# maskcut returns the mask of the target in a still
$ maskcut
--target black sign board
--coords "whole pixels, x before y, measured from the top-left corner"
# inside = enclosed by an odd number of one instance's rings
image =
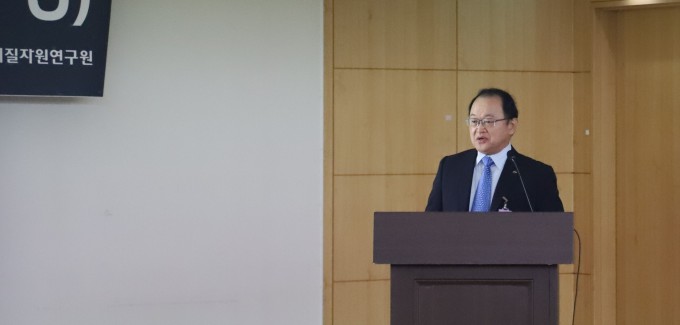
[[[111,0],[0,0],[0,95],[57,96],[103,96],[107,49],[111,4]]]

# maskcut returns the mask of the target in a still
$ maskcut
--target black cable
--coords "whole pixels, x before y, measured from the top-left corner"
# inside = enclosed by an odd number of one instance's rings
[[[575,285],[575,292],[573,305],[572,324],[573,325],[575,324],[576,305],[578,293],[578,288],[580,272],[581,262],[581,239],[579,234],[577,230],[575,228],[574,231],[577,237],[578,241],[578,261]]]

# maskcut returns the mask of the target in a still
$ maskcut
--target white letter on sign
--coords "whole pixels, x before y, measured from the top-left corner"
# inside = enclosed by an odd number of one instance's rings
[[[67,12],[69,0],[59,0],[59,3],[57,7],[54,11],[46,11],[41,8],[37,0],[28,0],[29,9],[33,15],[37,18],[41,20],[48,21],[55,21],[63,18]]]
[[[34,16],[39,19],[45,21],[56,21],[62,19],[66,15],[68,8],[69,0],[59,0],[58,5],[56,9],[52,11],[46,11],[41,8],[39,4],[38,0],[28,0],[29,9]],[[79,13],[73,26],[82,26],[87,16],[89,9],[90,4],[90,0],[81,0],[81,4]]]
[[[76,20],[74,24],[74,26],[81,26],[85,20],[87,16],[89,10],[90,0],[81,0],[81,5],[79,13]]]

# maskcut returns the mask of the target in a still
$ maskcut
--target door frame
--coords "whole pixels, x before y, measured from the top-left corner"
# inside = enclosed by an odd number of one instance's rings
[[[616,71],[617,55],[616,51],[617,27],[617,11],[624,10],[646,9],[667,6],[680,6],[680,0],[623,0],[619,1],[592,1],[594,13],[593,32],[592,79],[593,109],[592,113],[593,125],[592,169],[593,173],[593,278],[593,324],[617,325],[617,290],[616,229],[617,225],[616,212],[616,110]]]

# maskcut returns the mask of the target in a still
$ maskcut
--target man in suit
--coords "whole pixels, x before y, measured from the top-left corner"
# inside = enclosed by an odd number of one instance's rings
[[[538,211],[564,211],[557,187],[556,176],[552,167],[517,152],[510,143],[518,125],[518,113],[514,100],[510,94],[503,90],[494,88],[481,89],[469,104],[469,116],[467,120],[472,144],[476,148],[445,157],[441,160],[427,204],[426,211]]]

